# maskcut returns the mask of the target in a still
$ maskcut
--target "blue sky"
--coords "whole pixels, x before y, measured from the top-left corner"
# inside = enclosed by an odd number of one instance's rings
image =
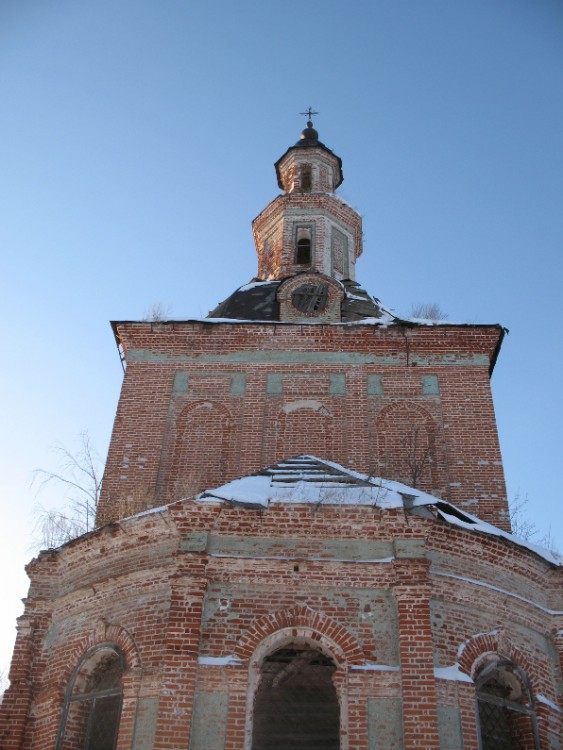
[[[3,369],[0,494],[4,519],[1,549],[5,556],[0,627],[0,667],[9,660],[17,615],[28,584],[22,566],[29,559],[36,491],[30,484],[32,470],[57,464],[50,445],[71,445],[85,428],[102,455],[106,452],[123,375],[108,320],[140,318],[153,303],[160,302],[175,316],[201,316],[257,272],[250,222],[278,192],[273,164],[298,137],[306,119],[298,115],[310,105],[321,114],[314,120],[322,141],[343,158],[345,179],[339,193],[363,215],[365,243],[357,274],[363,285],[399,314],[407,315],[413,302],[437,302],[453,321],[500,323],[510,329],[492,380],[509,495],[529,496],[528,512],[543,534],[548,530],[563,548],[561,427],[563,416],[560,381],[563,357],[558,337],[563,315],[562,272],[563,206],[563,5],[557,0],[383,0],[196,3],[182,0],[4,0],[0,5],[0,225]],[[49,506],[62,500],[53,490],[39,499]]]

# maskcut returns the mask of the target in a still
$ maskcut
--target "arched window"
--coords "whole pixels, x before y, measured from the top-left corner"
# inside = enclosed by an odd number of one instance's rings
[[[89,650],[76,667],[67,688],[61,726],[57,743],[57,750],[115,750],[117,741],[122,702],[122,677],[125,667],[125,660],[122,651],[114,645],[102,645]]]
[[[260,679],[255,696],[253,717],[252,750],[338,750],[340,746],[340,710],[337,694],[332,678],[337,666],[330,657],[304,643],[294,642],[287,644],[265,658],[260,673]]]
[[[297,250],[296,263],[299,265],[309,265],[311,262],[311,240],[308,238],[300,238],[297,243]]]
[[[537,727],[530,684],[523,670],[509,660],[501,657],[496,657],[486,661],[476,674],[476,680],[481,750],[537,750],[539,746]]]

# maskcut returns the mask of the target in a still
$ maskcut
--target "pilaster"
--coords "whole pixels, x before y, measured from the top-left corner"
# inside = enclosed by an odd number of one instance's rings
[[[404,750],[439,750],[439,739],[430,611],[431,586],[428,575],[429,562],[425,557],[424,540],[395,540],[395,582],[394,591],[397,603],[399,630],[399,646],[401,673],[403,712]]]
[[[189,566],[186,560],[183,569],[171,577],[171,599],[162,670],[160,698],[154,750],[170,750],[181,747],[189,747],[196,679],[198,664],[198,655],[204,599],[207,585],[203,575],[205,567],[203,559],[190,554]]]

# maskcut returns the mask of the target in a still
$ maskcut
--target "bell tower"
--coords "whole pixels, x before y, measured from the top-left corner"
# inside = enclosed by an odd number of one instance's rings
[[[355,262],[362,252],[362,227],[360,215],[334,193],[343,181],[342,160],[319,140],[319,135],[310,118],[298,142],[289,148],[275,164],[278,183],[283,193],[270,202],[253,222],[253,234],[259,261],[258,279],[264,281],[280,280],[303,273],[318,273],[337,281],[355,280]],[[309,117],[313,114],[309,109]]]

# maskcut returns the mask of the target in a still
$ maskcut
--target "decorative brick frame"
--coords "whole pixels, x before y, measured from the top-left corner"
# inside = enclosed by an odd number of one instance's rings
[[[462,646],[459,651],[459,663],[461,670],[474,679],[483,659],[492,654],[497,654],[507,658],[522,669],[526,673],[535,694],[539,688],[539,682],[534,665],[523,652],[519,650],[502,631],[493,630],[488,633],[477,634]]]
[[[416,429],[423,427],[428,443],[428,459],[419,478],[419,486],[426,491],[443,496],[447,487],[447,475],[445,443],[442,424],[422,405],[412,400],[397,400],[384,406],[375,416],[371,439],[373,455],[377,456],[379,463],[377,470],[381,472],[381,476],[398,479],[394,459],[389,457],[398,455],[393,443],[396,439],[407,436],[403,429],[405,423]],[[412,478],[405,477],[401,479],[408,485],[412,485]],[[408,449],[404,448],[404,457]]]
[[[305,628],[315,633],[314,640],[317,644],[325,643],[330,650],[337,663],[359,664],[364,662],[364,654],[358,641],[346,628],[335,620],[305,605],[301,605],[269,614],[257,620],[254,624],[239,640],[235,649],[235,654],[242,660],[253,658],[258,648],[267,637],[279,631],[294,628]]]
[[[359,643],[345,627],[333,619],[306,606],[297,606],[292,608],[267,615],[256,622],[242,637],[236,646],[235,653],[242,659],[249,659],[244,746],[244,750],[250,750],[252,741],[254,705],[255,696],[259,683],[261,667],[264,660],[269,654],[291,641],[298,640],[309,644],[334,660],[337,666],[333,679],[340,707],[340,722],[341,750],[348,750],[348,717],[347,674],[349,664],[363,662],[364,656]]]

